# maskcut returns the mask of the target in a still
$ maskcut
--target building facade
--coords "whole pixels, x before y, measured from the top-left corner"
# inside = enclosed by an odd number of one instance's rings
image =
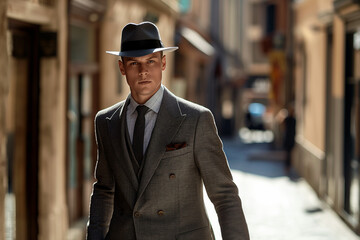
[[[274,141],[273,147],[278,149],[282,147],[282,140],[281,123],[277,117],[288,104],[294,100],[294,89],[292,76],[293,46],[292,29],[293,25],[292,6],[291,1],[283,0],[251,0],[249,1],[243,1],[242,8],[243,15],[242,18],[243,26],[241,43],[242,47],[243,64],[247,76],[245,85],[242,90],[242,122],[240,126],[256,130],[272,130]],[[261,120],[252,120],[251,106],[260,106],[265,109],[261,116]]]
[[[29,1],[9,0],[0,2],[0,48],[3,52],[0,56],[1,69],[0,86],[0,239],[84,239],[91,189],[94,181],[93,174],[96,158],[96,147],[94,141],[93,122],[94,116],[99,109],[109,106],[126,97],[129,91],[125,79],[121,76],[117,67],[118,58],[104,53],[108,50],[119,50],[121,30],[126,23],[148,20],[155,22],[159,26],[164,45],[173,45],[176,19],[178,12],[178,1],[108,0],[33,0]],[[171,82],[173,55],[169,54],[167,68],[164,79],[165,86]]]
[[[1,78],[5,87],[2,92],[2,106],[6,124],[1,124],[1,131],[6,138],[1,143],[1,149],[7,151],[1,157],[6,169],[5,184],[0,186],[5,193],[1,198],[5,200],[5,205],[1,205],[3,215],[1,225],[7,227],[1,233],[6,233],[7,237],[19,239],[64,239],[67,226],[67,215],[65,187],[65,122],[67,47],[67,1],[5,1],[1,21],[4,31],[0,32],[2,40],[6,42],[7,49],[1,53],[1,62],[7,62],[7,74]]]
[[[342,215],[347,222],[360,234],[360,197],[359,188],[360,176],[359,172],[360,154],[360,3],[357,1],[335,1],[334,5],[336,16],[336,29],[334,24],[334,29],[332,34],[342,33],[342,39],[337,40],[339,43],[343,41],[342,56],[344,60],[341,64],[343,71],[338,70],[342,75],[340,79],[343,86],[343,133],[342,137],[343,141],[343,150],[342,154],[343,160],[343,170],[344,176],[342,184],[343,186],[343,203],[342,207],[344,211]],[[330,102],[327,108],[330,114],[335,116],[336,112],[332,113]],[[331,141],[327,147],[327,152],[331,152]],[[335,91],[336,85],[333,83],[332,91]],[[334,92],[331,99],[335,99]]]
[[[209,95],[210,99],[210,109],[213,109],[215,117],[218,123],[219,132],[224,136],[232,136],[238,133],[238,130],[242,120],[242,88],[247,78],[247,73],[244,64],[243,55],[244,57],[244,48],[242,44],[246,31],[244,27],[243,17],[244,11],[243,12],[245,1],[230,0],[224,1],[211,0],[211,11],[210,32],[217,54],[213,66],[213,81],[210,81]]]
[[[174,88],[175,92],[179,91],[179,95],[203,105],[207,107],[213,112],[219,132],[222,136],[235,134],[238,127],[239,120],[239,116],[241,112],[240,101],[240,90],[244,81],[245,75],[241,59],[242,53],[241,49],[242,33],[238,25],[242,25],[242,1],[226,0],[227,1],[209,0],[201,0],[197,1],[191,1],[186,12],[183,12],[177,24],[177,41],[180,48],[175,55],[176,67],[175,71]]]
[[[358,1],[333,0],[324,0],[310,1],[294,1],[295,26],[294,31],[294,52],[295,56],[294,69],[294,83],[296,91],[295,97],[297,121],[297,146],[294,154],[295,166],[303,177],[310,183],[321,199],[327,202],[358,234],[360,233],[359,216],[360,201],[359,188],[360,135],[359,131],[360,121],[359,113],[360,109],[359,100],[359,53],[360,5]]]

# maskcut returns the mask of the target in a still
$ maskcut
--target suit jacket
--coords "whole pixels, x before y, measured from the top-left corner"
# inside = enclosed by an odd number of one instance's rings
[[[123,101],[98,113],[95,119],[96,138],[98,147],[98,158],[95,173],[96,180],[91,198],[87,240],[111,239],[128,240],[169,240],[173,239],[186,240],[208,240],[213,239],[211,227],[205,210],[203,198],[203,183],[217,213],[222,233],[223,240],[250,239],[237,188],[233,181],[211,112],[205,108],[177,97],[165,89],[163,98],[144,161],[142,176],[138,178],[132,163],[132,151],[128,151],[126,137],[126,114],[127,102]],[[181,146],[178,150],[175,146]]]

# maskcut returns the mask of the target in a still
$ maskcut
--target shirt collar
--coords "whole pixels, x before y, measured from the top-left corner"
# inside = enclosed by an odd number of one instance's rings
[[[150,109],[156,113],[158,113],[159,112],[163,96],[164,91],[164,87],[162,84],[161,86],[157,92],[143,105],[147,106]],[[131,95],[130,93],[128,97],[130,99],[128,107],[128,111],[129,111],[131,115],[136,109],[139,104],[135,101]]]

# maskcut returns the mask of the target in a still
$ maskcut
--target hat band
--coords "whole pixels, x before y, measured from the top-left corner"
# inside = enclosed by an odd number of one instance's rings
[[[139,50],[150,49],[159,48],[163,48],[163,45],[161,41],[152,39],[153,40],[143,40],[133,41],[123,42],[121,47],[121,51],[130,51]]]

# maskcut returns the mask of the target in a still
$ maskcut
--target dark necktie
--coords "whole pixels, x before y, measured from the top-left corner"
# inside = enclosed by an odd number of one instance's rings
[[[132,143],[133,150],[135,157],[139,164],[140,167],[143,159],[143,147],[144,141],[145,121],[145,115],[149,108],[143,105],[139,105],[136,109],[138,113],[138,115],[135,124],[133,135],[133,145]]]

